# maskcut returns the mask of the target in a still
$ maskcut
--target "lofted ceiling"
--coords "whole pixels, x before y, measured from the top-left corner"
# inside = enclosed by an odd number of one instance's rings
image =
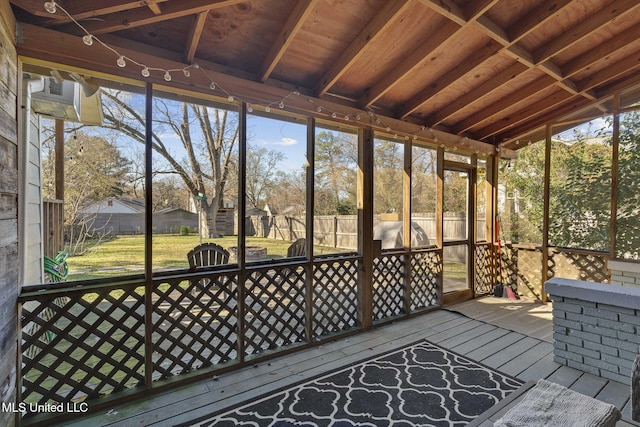
[[[78,23],[61,12],[47,13],[43,0],[10,0],[14,14],[19,24],[18,51],[20,55],[141,79],[139,67],[117,68],[114,53],[100,47],[89,49],[81,43],[84,30],[132,58],[143,58],[145,62],[164,69],[196,63],[217,76],[233,76],[226,84],[247,98],[269,102],[280,92],[295,90],[313,99],[364,111],[373,111],[378,115],[507,148],[518,148],[520,141],[543,138],[545,123],[586,119],[613,111],[613,94],[621,94],[627,105],[640,99],[640,2],[636,0],[186,0],[56,0]],[[183,82],[184,86],[206,87],[206,82]]]

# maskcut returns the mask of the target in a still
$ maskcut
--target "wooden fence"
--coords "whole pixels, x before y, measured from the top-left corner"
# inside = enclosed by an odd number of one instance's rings
[[[43,237],[44,255],[51,257],[55,257],[58,252],[63,250],[64,246],[64,200],[44,199],[42,204],[43,208]]]

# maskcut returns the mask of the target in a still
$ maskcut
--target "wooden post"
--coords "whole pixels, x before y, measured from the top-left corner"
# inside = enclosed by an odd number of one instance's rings
[[[619,110],[620,106],[620,98],[619,94],[615,94],[613,103],[614,108],[612,146],[612,169],[611,192],[611,207],[610,230],[610,259],[616,258],[617,248],[617,218],[618,196],[619,174],[619,145],[620,133],[619,129],[620,125],[620,114]],[[609,281],[611,281],[611,273],[608,269]]]
[[[404,294],[404,313],[410,313],[412,293],[412,278],[411,274],[412,270],[411,265],[412,265],[411,242],[412,238],[411,227],[411,204],[412,152],[412,142],[410,140],[404,143],[404,160],[403,183],[403,205],[402,209],[403,215],[403,245],[405,254],[403,255],[405,291]]]
[[[55,184],[55,198],[58,200],[64,200],[64,195],[65,191],[64,184],[64,157],[65,153],[64,146],[64,120],[60,119],[56,119],[55,122]]]
[[[495,226],[495,220],[498,213],[498,166],[499,158],[494,154],[487,159],[487,180],[489,185],[486,192],[487,202],[486,213],[485,217],[486,223],[486,239],[490,244],[490,249],[492,254],[497,254],[497,248],[496,244],[498,231]],[[492,256],[491,269],[491,283],[493,288],[497,284],[498,266],[497,256]]]
[[[468,249],[468,270],[469,284],[471,288],[472,298],[476,298],[475,265],[475,251],[477,239],[477,198],[478,190],[477,186],[478,176],[477,169],[478,163],[477,154],[473,154],[471,157],[471,166],[472,166],[470,178],[471,182],[471,193],[469,198],[468,233],[470,243]]]
[[[313,291],[314,287],[313,264],[314,252],[314,205],[315,201],[314,196],[315,166],[315,144],[316,122],[315,118],[309,118],[307,121],[307,153],[306,176],[306,192],[307,196],[306,201],[305,254],[306,254],[305,271],[305,296],[306,314],[305,325],[307,342],[311,343],[313,335],[313,301],[314,295]]]
[[[549,236],[550,208],[550,173],[552,126],[548,124],[546,128],[545,155],[544,185],[543,208],[543,225],[542,248],[542,276],[541,297],[543,304],[548,301],[544,285],[548,278],[549,243],[548,240]]]
[[[358,289],[359,321],[364,330],[369,329],[373,326],[373,263],[374,259],[373,240],[373,154],[374,135],[373,129],[368,126],[359,131],[358,146],[358,201],[357,205],[358,215],[358,249],[363,258],[359,266],[359,285]]]
[[[443,216],[444,204],[444,148],[439,147],[437,151],[437,174],[436,197],[436,244],[440,252],[442,269],[441,267],[436,280],[438,288],[437,292],[439,305],[443,305],[444,271],[444,247],[443,226],[444,214]]]
[[[238,225],[238,250],[237,255],[238,271],[238,282],[237,303],[238,311],[237,334],[237,343],[238,361],[243,364],[245,360],[245,304],[246,264],[245,258],[246,250],[246,165],[247,143],[247,107],[246,103],[241,103],[239,107],[238,128],[238,205],[237,209],[239,218]]]
[[[153,342],[152,338],[153,326],[152,309],[153,305],[152,256],[152,212],[153,200],[152,196],[153,158],[153,131],[152,127],[153,115],[153,87],[152,83],[147,83],[145,93],[145,245],[144,250],[145,264],[145,305],[145,385],[147,390],[153,389],[153,362],[152,358],[153,352]]]

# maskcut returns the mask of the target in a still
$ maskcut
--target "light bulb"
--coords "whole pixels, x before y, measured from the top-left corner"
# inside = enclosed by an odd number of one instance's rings
[[[279,106],[280,109],[284,109],[285,106],[283,102],[281,101],[278,106]]]
[[[248,105],[247,111],[250,113],[254,112],[253,111],[253,107],[250,105]]]
[[[186,69],[183,69],[184,76],[186,77],[190,77],[191,74],[189,70],[185,68]]]
[[[83,36],[83,42],[86,44],[84,45],[91,46],[93,43],[93,39],[92,35],[86,34],[88,35]]]
[[[321,111],[322,113],[322,108],[323,107],[319,106],[316,108],[316,111],[320,113]]]
[[[143,77],[148,77],[150,76],[150,72],[148,67],[145,66],[142,70],[141,73]]]
[[[124,58],[124,56],[119,56],[119,57],[116,62],[118,66],[122,68],[126,66],[126,62]]]
[[[388,132],[392,130],[391,129],[388,125],[386,128],[387,133]]]
[[[361,116],[360,115],[356,115],[356,120],[359,120],[357,121],[361,120]]]
[[[209,86],[211,90],[215,90],[216,89],[216,85],[215,82],[212,81]]]
[[[192,63],[192,67],[195,69],[199,69],[199,67],[200,69],[199,64],[195,63],[193,65]]]
[[[265,112],[269,113],[271,110],[269,106],[266,106],[265,108]]]
[[[167,81],[171,81],[172,78],[170,73],[168,72],[170,71],[166,71],[164,75],[164,80]]]
[[[345,115],[344,119],[345,121],[349,121],[349,115]]]
[[[417,140],[418,136],[417,138],[417,135],[413,135],[413,140]]]
[[[47,12],[52,14],[56,13],[57,9],[56,5],[57,6],[55,1],[48,1],[44,3],[44,7]]]
[[[331,116],[333,117],[331,118],[337,118],[337,113],[333,112]]]
[[[228,97],[228,101],[230,102],[234,102],[234,98],[235,100],[234,96],[230,95]]]

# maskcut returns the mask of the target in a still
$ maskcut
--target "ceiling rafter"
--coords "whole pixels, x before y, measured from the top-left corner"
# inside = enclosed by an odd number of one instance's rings
[[[578,94],[578,91],[574,83],[562,76],[560,68],[551,61],[547,61],[541,64],[536,63],[534,55],[515,42],[511,40],[506,30],[502,28],[486,16],[482,15],[471,22],[484,34],[492,38],[503,46],[503,52],[512,58],[523,63],[530,68],[538,68],[553,77],[556,85],[573,94]],[[458,7],[449,0],[420,0],[425,4],[447,17],[464,26],[467,22],[463,10]],[[591,99],[588,93],[583,94]]]
[[[433,97],[450,85],[489,59],[501,49],[500,45],[491,40],[481,48],[473,52],[473,54],[465,59],[465,61],[459,64],[438,79],[411,99],[403,103],[403,109],[398,112],[398,117],[405,118],[413,113],[423,105],[430,101]]]
[[[562,35],[550,41],[543,46],[537,49],[533,54],[536,63],[540,63],[548,60],[552,57],[570,48],[576,43],[586,37],[595,30],[604,26],[613,20],[626,14],[637,8],[640,4],[637,0],[620,0],[603,8],[600,13],[594,14],[570,29],[570,31],[564,31]]]
[[[187,42],[184,51],[185,62],[191,64],[192,64],[195,57],[195,55],[208,15],[208,10],[203,12],[199,12],[195,17],[194,22],[190,29],[187,38]]]
[[[611,38],[597,46],[592,47],[589,52],[583,54],[578,56],[570,62],[566,63],[562,66],[562,72],[565,76],[570,77],[584,70],[599,61],[603,60],[608,56],[627,46],[629,44],[637,40],[638,36],[634,31],[626,31],[617,37]]]
[[[306,0],[296,2],[296,5],[263,61],[260,68],[259,81],[263,82],[267,80],[282,57],[284,53],[291,43],[318,1],[319,0]]]
[[[482,138],[489,138],[499,133],[507,131],[510,128],[526,122],[543,114],[548,111],[557,108],[562,103],[578,96],[556,88],[555,92],[532,104],[527,105],[525,108],[515,111],[503,119],[492,123],[478,130],[474,130],[474,134],[482,135]]]
[[[470,91],[439,109],[437,113],[425,118],[425,122],[432,126],[436,126],[441,123],[461,109],[475,102],[480,101],[489,96],[492,91],[504,85],[515,78],[518,75],[526,71],[528,68],[519,62],[515,62],[501,72]]]
[[[334,61],[332,66],[321,76],[314,90],[317,97],[326,94],[331,86],[344,74],[350,65],[363,55],[365,46],[373,41],[387,28],[392,25],[396,17],[404,11],[412,1],[410,0],[396,0],[387,2],[384,7],[357,36],[338,58]]]
[[[159,15],[163,12],[162,11],[160,6],[158,3],[162,0],[147,0],[147,6],[154,14]]]
[[[527,13],[522,17],[511,25],[505,30],[508,39],[513,43],[518,41],[544,24],[564,7],[571,3],[572,0],[548,0]]]
[[[65,4],[65,8],[75,19],[80,20],[98,17],[119,12],[127,11],[145,6],[145,2],[138,0],[108,0],[100,2],[88,1],[77,1],[69,4]],[[49,18],[48,20],[41,23],[46,26],[70,22],[69,18],[60,11],[53,15],[46,11],[43,6],[43,0],[10,0],[10,3],[30,12],[37,16]],[[151,7],[158,7],[158,4],[169,0],[150,0],[148,6]]]
[[[467,131],[478,124],[492,117],[509,108],[512,108],[514,104],[513,99],[513,93],[509,93],[493,103],[489,106],[468,117],[460,122],[450,130],[454,133],[461,133]],[[517,89],[518,101],[521,102],[535,95],[540,91],[550,86],[553,82],[553,78],[544,74],[543,76],[528,84],[521,88]]]
[[[85,22],[83,25],[89,33],[96,35],[100,35],[122,30],[150,24],[203,12],[214,9],[233,5],[241,2],[244,0],[182,0],[179,2],[168,2],[164,7],[161,15],[155,15],[152,11],[147,8],[126,12],[118,12],[103,16],[103,22]],[[74,25],[70,25],[59,29],[62,31],[74,34],[79,34],[80,30]]]
[[[439,45],[447,40],[459,30],[460,26],[452,21],[445,21],[428,39],[418,45],[420,46],[399,64],[395,65],[383,78],[375,84],[358,100],[358,104],[363,108],[369,107],[389,91],[407,75],[420,66]]]
[[[470,6],[468,11],[464,11],[456,3],[446,1],[446,7],[452,10],[452,14],[461,16],[460,20],[451,20],[445,23],[439,28],[409,56],[399,64],[381,80],[368,90],[358,101],[358,105],[364,108],[369,107],[390,90],[407,75],[420,66],[435,49],[451,37],[459,30],[461,26],[467,25],[469,20],[473,20],[489,9],[499,1],[497,0],[484,0],[475,2]],[[419,0],[423,3],[428,0]],[[468,21],[465,17],[468,16]]]

